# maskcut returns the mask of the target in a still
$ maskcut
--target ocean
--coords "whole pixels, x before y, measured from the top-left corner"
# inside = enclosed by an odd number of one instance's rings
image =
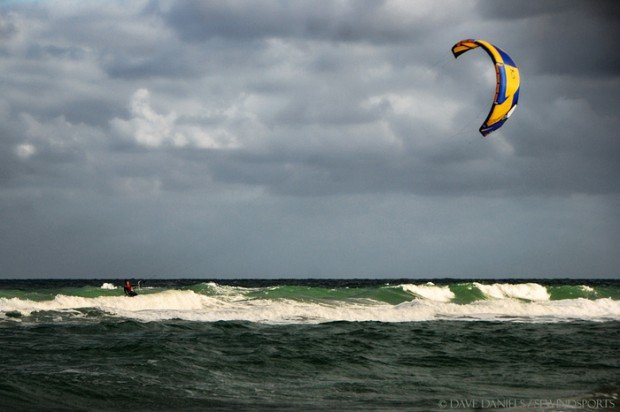
[[[419,411],[450,410],[518,410],[539,411],[620,410],[620,280],[533,280],[511,279],[485,280],[431,279],[305,279],[247,280],[145,279],[134,297],[124,297],[121,280],[0,280],[0,410],[396,410]]]

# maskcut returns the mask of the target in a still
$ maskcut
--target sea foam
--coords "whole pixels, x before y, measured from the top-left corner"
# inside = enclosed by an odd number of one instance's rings
[[[475,282],[472,284],[483,293],[486,297],[494,299],[500,299],[513,298],[534,301],[547,301],[550,299],[550,295],[545,287],[539,284],[534,283],[514,284],[499,284],[499,283],[488,285]]]
[[[53,300],[39,301],[16,298],[0,298],[0,312],[5,318],[7,313],[18,312],[25,316],[41,311],[56,311],[81,316],[80,309],[96,309],[109,316],[135,319],[141,321],[157,321],[175,319],[194,321],[246,321],[275,324],[286,323],[317,323],[339,321],[405,322],[439,320],[481,320],[535,322],[552,322],[578,320],[602,321],[611,320],[620,320],[620,302],[608,298],[591,300],[581,298],[552,301],[543,300],[531,301],[512,299],[495,299],[476,301],[467,305],[438,300],[447,298],[445,292],[438,292],[429,285],[424,285],[429,287],[435,300],[417,299],[397,305],[375,302],[338,301],[334,302],[304,302],[282,299],[277,300],[259,299],[232,300],[228,297],[207,296],[188,290],[169,290],[157,293],[143,294],[130,298],[122,296],[103,296],[92,298],[58,295]]]
[[[406,284],[400,285],[401,288],[417,297],[433,301],[444,302],[448,302],[455,297],[454,293],[450,290],[448,286],[437,286],[430,282],[426,283],[428,284],[422,285]]]

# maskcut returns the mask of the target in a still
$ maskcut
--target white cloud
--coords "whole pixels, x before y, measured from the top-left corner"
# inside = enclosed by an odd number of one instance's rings
[[[239,145],[236,137],[225,130],[217,127],[208,129],[196,124],[179,123],[179,115],[172,111],[166,114],[159,113],[152,107],[150,92],[143,88],[137,90],[132,97],[130,107],[132,118],[128,120],[114,118],[111,122],[112,127],[121,134],[132,139],[139,145],[149,148],[156,148],[164,146],[182,147],[189,146],[204,149],[228,149],[238,147]]]
[[[22,145],[18,145],[15,149],[15,152],[19,158],[26,160],[27,159],[33,156],[36,152],[37,151],[35,146],[31,144],[20,144]]]
[[[162,115],[155,112],[150,105],[150,95],[147,89],[139,89],[134,93],[131,104],[131,112],[133,117],[130,121],[132,126],[133,136],[137,143],[149,147],[158,147],[166,140],[175,141],[173,131],[174,123],[177,117],[173,111],[167,115]]]

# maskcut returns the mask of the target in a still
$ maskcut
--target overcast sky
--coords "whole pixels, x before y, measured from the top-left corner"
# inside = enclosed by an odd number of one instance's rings
[[[0,277],[108,277],[191,276],[214,277],[410,277],[618,277],[620,264],[620,54],[620,2],[608,1],[189,1],[6,1],[0,2]],[[482,38],[506,50],[520,68],[522,83],[518,109],[502,129],[483,139],[478,130],[490,107],[495,88],[495,73],[489,57],[480,49],[453,59],[451,45],[464,38]]]

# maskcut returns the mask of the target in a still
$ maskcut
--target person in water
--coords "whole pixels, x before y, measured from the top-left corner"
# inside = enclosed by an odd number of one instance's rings
[[[134,291],[130,281],[126,279],[124,282],[124,291],[126,295],[132,297],[137,295],[138,294]]]

